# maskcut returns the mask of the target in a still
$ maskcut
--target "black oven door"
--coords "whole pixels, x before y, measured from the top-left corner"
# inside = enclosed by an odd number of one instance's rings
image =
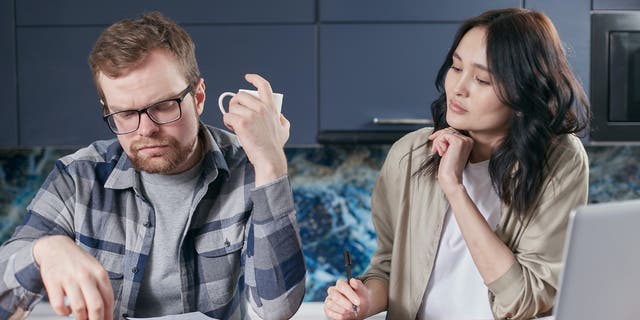
[[[611,11],[609,12],[592,12],[591,39],[592,43],[591,58],[591,90],[590,94],[593,114],[592,129],[590,137],[592,141],[640,141],[640,11]]]

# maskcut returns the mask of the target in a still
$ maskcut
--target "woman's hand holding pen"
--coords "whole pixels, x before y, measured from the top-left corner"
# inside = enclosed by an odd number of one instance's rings
[[[362,319],[368,316],[370,301],[370,289],[363,284],[360,280],[352,278],[348,283],[343,278],[337,281],[335,286],[329,287],[327,291],[328,295],[324,304],[324,314],[330,319],[340,320],[347,319]],[[353,306],[356,306],[355,312]]]
[[[473,148],[474,143],[473,139],[462,134],[453,128],[449,127],[435,132],[429,136],[429,140],[433,140],[432,147],[432,152],[437,152],[441,157],[438,173],[438,181],[445,194],[448,195],[458,190],[462,185],[462,173],[469,159],[470,154]]]

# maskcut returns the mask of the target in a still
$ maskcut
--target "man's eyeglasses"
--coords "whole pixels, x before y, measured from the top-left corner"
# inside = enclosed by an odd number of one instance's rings
[[[141,115],[145,113],[155,124],[160,125],[171,123],[177,121],[181,118],[181,103],[189,92],[194,88],[190,84],[186,89],[181,92],[177,98],[163,100],[138,110],[126,110],[110,113],[103,116],[104,121],[106,122],[112,132],[118,135],[127,134],[135,131],[139,128]],[[105,104],[103,107],[106,113],[109,110]]]

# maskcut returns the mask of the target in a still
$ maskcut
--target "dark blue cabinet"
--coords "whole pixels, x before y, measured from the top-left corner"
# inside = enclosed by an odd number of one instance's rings
[[[267,1],[257,0],[187,0],[177,1],[171,0],[137,1],[119,0],[107,1],[65,0],[48,1],[38,0],[18,0],[16,6],[17,25],[21,26],[74,25],[107,25],[126,17],[134,17],[142,13],[156,10],[162,12],[180,23],[272,23],[282,22],[293,23],[312,23],[315,19],[315,0],[271,0]]]
[[[221,92],[251,87],[244,81],[243,74],[251,72],[260,73],[270,80],[274,90],[284,94],[283,112],[293,124],[289,144],[309,144],[315,142],[316,126],[316,70],[315,27],[311,25],[280,26],[276,25],[260,25],[256,26],[186,26],[196,43],[196,51],[207,89],[208,96],[203,121],[224,128],[217,106],[217,97]],[[102,27],[53,27],[49,28],[19,28],[18,62],[21,145],[84,145],[96,139],[112,137],[101,118],[100,106],[86,61],[92,46],[101,31]]]
[[[351,24],[321,25],[320,34],[320,131],[383,131],[412,130],[422,125],[391,125],[374,123],[374,118],[386,120],[401,119],[427,119],[431,117],[429,109],[430,104],[436,97],[434,80],[438,70],[445,57],[458,24]]]
[[[284,94],[282,111],[291,123],[291,133],[288,145],[314,144],[317,130],[317,83],[315,25],[305,25],[282,26],[278,25],[261,25],[259,26],[199,26],[187,27],[197,46],[196,52],[207,90],[206,108],[202,118],[204,122],[223,127],[222,118],[217,106],[218,95],[225,91],[235,91],[239,88],[255,89],[243,79],[245,73],[258,73],[269,80],[274,91]]]
[[[26,146],[59,145],[85,145],[98,138],[108,138],[112,136],[101,118],[101,107],[87,62],[87,58],[94,42],[103,28],[93,27],[76,28],[66,27],[53,27],[49,28],[18,28],[18,51],[19,110],[20,144]]]
[[[14,101],[13,115],[8,112],[6,132],[14,123],[16,135],[6,134],[7,142],[0,140],[5,145],[37,146],[42,145],[84,145],[96,139],[113,137],[101,119],[100,107],[87,62],[88,54],[101,31],[110,24],[122,18],[139,16],[143,12],[158,10],[183,25],[194,38],[200,68],[207,85],[208,97],[203,121],[224,128],[217,106],[217,97],[222,92],[251,87],[243,78],[243,74],[252,72],[261,74],[271,81],[274,90],[284,94],[283,112],[293,125],[289,144],[314,144],[317,130],[317,59],[315,15],[315,0],[276,0],[267,2],[258,0],[222,1],[188,0],[180,2],[165,0],[150,2],[128,1],[90,2],[75,0],[46,1],[38,0],[16,0],[15,17],[13,7],[3,10],[1,14],[10,16],[1,32],[12,36],[17,28],[16,41],[9,39],[8,43],[17,43],[17,59],[9,57],[10,53],[0,55],[9,67],[17,69],[19,107]],[[12,80],[4,75],[2,81]],[[16,90],[14,85],[13,93],[15,101]]]
[[[15,46],[15,38],[14,7],[13,1],[2,1],[0,4],[0,42],[3,44],[0,47],[0,97],[2,97],[2,103],[0,103],[0,111],[3,115],[0,118],[0,146],[9,146],[18,144],[17,108],[16,87]]]
[[[4,99],[0,121],[0,146],[83,145],[95,139],[112,137],[103,124],[95,90],[86,61],[94,41],[105,27],[122,18],[139,16],[143,12],[159,10],[186,27],[196,41],[198,61],[207,85],[208,98],[202,121],[223,127],[217,107],[217,96],[222,92],[251,87],[243,78],[244,73],[253,72],[261,74],[271,81],[274,91],[284,93],[283,113],[292,123],[289,145],[308,145],[318,142],[355,142],[354,136],[363,133],[372,137],[370,142],[390,142],[402,134],[429,124],[431,102],[436,98],[434,79],[461,21],[490,9],[525,6],[546,12],[555,23],[568,50],[570,63],[587,90],[589,86],[589,9],[637,9],[637,0],[527,0],[451,0],[443,2],[415,0],[240,0],[130,1],[90,2],[79,0],[10,0],[0,4],[0,35],[5,46],[0,47],[0,92]]]
[[[391,142],[407,132],[431,124],[430,104],[438,96],[434,84],[438,69],[444,60],[460,22],[490,9],[509,7],[520,7],[522,2],[518,0],[477,1],[469,0],[452,0],[444,2],[413,0],[388,1],[384,0],[319,0],[320,47],[320,92],[319,141],[324,142]]]
[[[443,22],[460,21],[472,17],[490,9],[510,7],[521,7],[521,0],[497,0],[487,1],[465,0],[430,1],[420,0],[346,0],[319,0],[319,18],[321,22],[369,21],[373,22],[398,21],[432,21]]]
[[[640,0],[593,0],[593,10],[640,10]]]
[[[590,7],[588,2],[583,0],[565,0],[561,1],[551,0],[529,0],[525,2],[527,8],[533,9],[545,13],[552,21],[557,29],[567,53],[568,58],[574,73],[579,79],[583,85],[586,92],[589,93],[590,37]]]

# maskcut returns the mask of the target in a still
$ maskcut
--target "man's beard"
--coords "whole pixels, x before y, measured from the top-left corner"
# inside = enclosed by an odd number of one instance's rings
[[[131,161],[136,170],[143,171],[154,174],[166,174],[171,173],[179,166],[186,161],[193,151],[197,138],[196,136],[189,144],[181,145],[178,140],[172,137],[166,137],[155,139],[145,139],[133,142],[130,146],[131,153],[129,155]],[[139,150],[144,147],[151,145],[166,145],[168,146],[162,155],[142,156],[139,155]]]

